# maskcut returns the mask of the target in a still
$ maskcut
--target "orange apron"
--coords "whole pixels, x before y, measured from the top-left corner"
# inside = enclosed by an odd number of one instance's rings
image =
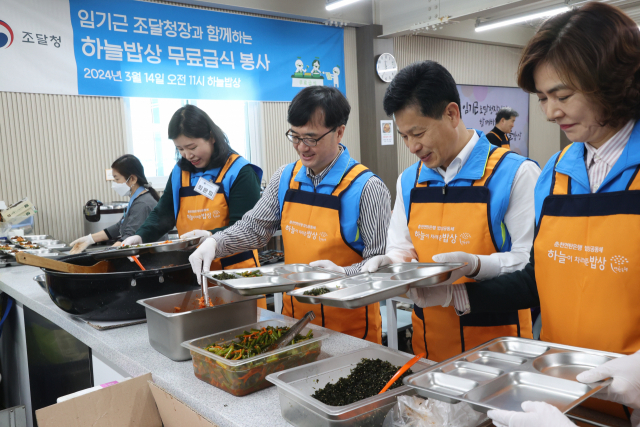
[[[178,234],[181,235],[193,230],[211,230],[229,225],[229,207],[222,186],[222,182],[226,173],[234,162],[239,156],[235,154],[231,154],[215,180],[215,184],[221,186],[212,200],[196,192],[191,184],[191,175],[189,171],[182,171],[182,186],[180,190],[180,208],[176,222]],[[216,259],[211,263],[210,271],[260,267],[257,250],[247,251]],[[266,298],[258,300],[258,307],[266,309]]]
[[[346,244],[341,231],[340,218],[340,194],[345,191],[356,177],[368,169],[359,163],[346,173],[330,195],[300,190],[300,183],[295,181],[295,177],[303,165],[298,161],[295,166],[283,206],[281,223],[286,264],[302,263],[306,264],[319,260],[329,260],[340,266],[347,266],[363,261],[362,255]],[[346,309],[314,304],[301,303],[285,293],[283,297],[283,315],[299,319],[310,310],[317,316],[312,323],[349,335],[379,344],[382,342],[382,326],[379,302],[356,309]]]
[[[507,135],[505,133],[505,140],[506,141],[502,142],[502,139],[499,135],[492,131],[492,132],[489,133],[492,134],[496,136],[501,142],[501,148],[506,148],[504,149],[510,150],[510,142]]]
[[[637,170],[624,191],[571,195],[571,177],[555,170],[551,194],[544,201],[534,244],[535,274],[541,305],[542,326],[541,340],[592,349],[627,354],[631,354],[640,349],[640,287],[637,282],[640,272],[640,259],[636,237],[640,231],[640,179]],[[586,406],[624,418],[628,418],[620,405],[589,399]],[[558,162],[569,148],[566,147],[558,158]]]
[[[408,225],[412,241],[420,262],[433,262],[432,256],[441,253],[463,251],[471,254],[484,255],[500,252],[492,233],[489,214],[490,193],[487,184],[501,159],[509,153],[507,149],[497,148],[489,155],[482,178],[474,182],[472,186],[444,187],[428,187],[428,182],[418,183],[411,192],[410,209]],[[425,352],[430,360],[440,362],[497,337],[514,336],[532,338],[532,324],[530,310],[522,310],[509,313],[472,313],[459,317],[453,306],[420,308],[415,306],[412,316],[413,330],[412,342],[414,354]],[[455,283],[474,282],[469,278],[463,277]]]

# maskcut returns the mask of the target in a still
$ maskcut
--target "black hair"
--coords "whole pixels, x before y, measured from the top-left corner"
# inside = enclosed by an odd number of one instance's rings
[[[388,87],[383,100],[383,107],[387,115],[390,116],[406,107],[413,105],[418,106],[423,115],[435,119],[441,119],[447,106],[452,102],[456,103],[460,109],[460,98],[455,81],[447,69],[435,61],[416,62],[400,70]]]
[[[132,175],[136,176],[138,185],[146,188],[155,200],[158,201],[160,197],[155,189],[151,186],[146,178],[143,165],[137,157],[131,154],[125,154],[117,159],[112,163],[111,168],[115,170],[126,179],[129,179]]]
[[[498,124],[502,119],[509,120],[513,117],[518,117],[519,113],[513,109],[509,107],[503,107],[497,112],[496,117],[495,123]]]
[[[312,121],[317,110],[321,109],[324,120],[324,126],[332,129],[347,124],[351,108],[347,100],[341,92],[337,89],[332,87],[318,86],[311,86],[302,90],[295,96],[290,105],[288,111],[288,122],[294,126],[303,126]]]
[[[206,112],[194,105],[187,104],[176,111],[170,121],[168,127],[168,138],[174,140],[183,135],[189,138],[201,138],[208,141],[212,139],[215,141],[213,153],[205,169],[213,169],[224,165],[232,151],[226,134],[216,125]],[[176,148],[176,157],[180,169],[195,173],[196,168],[187,160],[182,157]]]

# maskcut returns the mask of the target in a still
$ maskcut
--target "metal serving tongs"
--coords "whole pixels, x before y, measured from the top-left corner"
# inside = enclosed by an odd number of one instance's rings
[[[204,299],[205,308],[210,306],[210,300],[208,290],[208,281],[206,277],[204,272],[202,272],[201,289],[202,296]]]
[[[273,351],[284,347],[288,345],[305,326],[311,321],[315,319],[315,315],[313,311],[309,311],[284,334],[277,341],[267,348],[265,352]]]

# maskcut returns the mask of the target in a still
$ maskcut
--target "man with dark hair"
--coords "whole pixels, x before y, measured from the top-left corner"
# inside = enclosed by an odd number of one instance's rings
[[[495,126],[486,136],[490,143],[496,146],[510,149],[510,141],[507,135],[512,132],[516,119],[519,115],[515,110],[509,107],[502,107],[496,115]]]
[[[415,304],[413,315],[413,349],[415,354],[426,353],[430,360],[441,361],[499,336],[514,336],[533,337],[530,310],[460,316],[469,312],[469,300],[463,283],[490,278],[522,268],[528,261],[534,233],[534,206],[533,191],[540,170],[535,163],[508,150],[491,145],[482,132],[466,128],[461,118],[459,94],[454,79],[444,67],[432,60],[411,64],[400,71],[388,87],[384,100],[384,111],[394,118],[400,135],[407,148],[420,159],[400,175],[397,182],[397,196],[388,234],[386,255],[373,258],[363,266],[362,271],[375,271],[383,264],[415,260],[422,262],[458,262],[467,263],[447,282],[439,287],[411,289],[409,295]]]
[[[288,112],[289,129],[285,135],[296,151],[300,160],[281,167],[272,177],[263,195],[254,208],[232,226],[206,240],[189,258],[194,272],[199,275],[216,258],[250,249],[264,247],[274,233],[281,227],[283,237],[285,264],[310,264],[350,275],[359,273],[365,261],[385,252],[386,234],[390,219],[390,193],[382,181],[364,166],[352,159],[346,147],[341,144],[351,108],[339,89],[321,86],[313,86],[304,89],[292,100]],[[381,343],[381,320],[379,303],[352,310],[301,303],[284,293],[282,314],[299,319],[312,309],[317,317],[313,323],[372,342]]]

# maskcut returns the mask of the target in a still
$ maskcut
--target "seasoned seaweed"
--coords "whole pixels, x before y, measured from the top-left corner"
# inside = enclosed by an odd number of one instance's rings
[[[402,366],[395,366],[389,362],[379,359],[367,359],[363,358],[356,366],[347,377],[341,378],[335,383],[330,383],[316,392],[311,396],[325,404],[333,406],[344,406],[373,396],[379,393],[389,380],[390,380]],[[402,380],[413,372],[410,368],[391,386],[389,390],[402,386]]]
[[[308,295],[317,296],[325,294],[330,292],[328,289],[324,288],[314,288],[314,289],[307,291],[304,292],[303,295]]]

